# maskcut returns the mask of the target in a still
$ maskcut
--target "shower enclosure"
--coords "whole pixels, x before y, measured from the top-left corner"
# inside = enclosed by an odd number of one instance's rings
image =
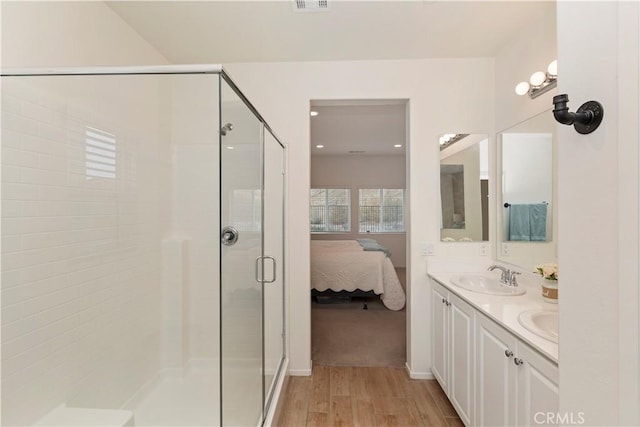
[[[284,313],[284,199],[285,148],[262,118],[219,65],[3,71],[1,124],[2,202],[2,425],[256,426],[263,424],[275,400],[274,392],[283,375],[285,356]]]

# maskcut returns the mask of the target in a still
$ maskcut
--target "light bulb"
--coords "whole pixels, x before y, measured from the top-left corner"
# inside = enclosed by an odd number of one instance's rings
[[[530,80],[531,85],[537,87],[542,85],[546,79],[546,75],[543,71],[538,71],[531,75]]]
[[[319,144],[315,146],[317,147],[315,148],[324,148],[324,145]]]
[[[527,94],[530,88],[529,82],[522,82],[518,83],[515,88],[515,90],[516,94],[521,96]]]
[[[310,116],[315,117],[316,115],[317,117],[319,113],[316,111],[310,111]]]
[[[403,146],[400,144],[396,144],[395,143],[394,148],[400,148]]]
[[[548,74],[552,76],[557,76],[558,72],[557,67],[557,59],[556,59],[549,64],[547,70]]]

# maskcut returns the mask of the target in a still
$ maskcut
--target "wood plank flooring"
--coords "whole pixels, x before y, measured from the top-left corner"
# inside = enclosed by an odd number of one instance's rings
[[[279,427],[318,426],[388,427],[421,426],[464,426],[437,382],[433,380],[411,380],[404,368],[358,367],[341,367],[315,366],[311,377],[289,377],[286,388],[282,393],[282,397],[273,426]]]

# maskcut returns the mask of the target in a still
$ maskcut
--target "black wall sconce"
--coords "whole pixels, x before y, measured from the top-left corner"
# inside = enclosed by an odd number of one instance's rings
[[[596,101],[589,101],[581,105],[575,113],[569,112],[568,103],[569,99],[567,94],[561,94],[553,97],[553,102],[554,106],[553,113],[555,118],[559,123],[569,125],[573,124],[576,131],[581,134],[589,134],[596,130],[602,122],[604,111],[602,104]]]

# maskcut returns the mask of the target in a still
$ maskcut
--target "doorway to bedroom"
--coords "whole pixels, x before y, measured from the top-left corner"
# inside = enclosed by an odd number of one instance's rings
[[[310,200],[311,258],[311,325],[312,359],[315,366],[377,366],[404,367],[406,362],[406,252],[408,228],[407,213],[407,176],[408,100],[315,100],[310,102],[311,179]]]

